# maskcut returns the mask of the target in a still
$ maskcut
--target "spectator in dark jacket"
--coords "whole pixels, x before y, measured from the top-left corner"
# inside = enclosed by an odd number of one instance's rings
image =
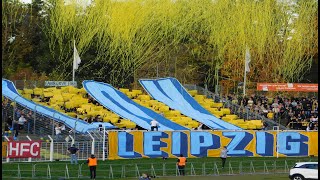
[[[79,149],[73,146],[75,145],[73,144],[72,143],[71,147],[68,148],[68,150],[71,155],[71,163],[72,165],[74,161],[76,165],[77,163],[78,165],[77,153],[78,155]]]

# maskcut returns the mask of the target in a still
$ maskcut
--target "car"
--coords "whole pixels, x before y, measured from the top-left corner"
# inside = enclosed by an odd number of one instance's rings
[[[318,179],[318,162],[298,162],[290,169],[289,178],[292,180],[305,180],[314,179]]]

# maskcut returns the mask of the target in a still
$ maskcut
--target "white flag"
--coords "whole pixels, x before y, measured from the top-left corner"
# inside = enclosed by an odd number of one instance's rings
[[[78,52],[75,45],[75,41],[74,44],[74,58],[73,65],[73,69],[76,69],[74,70],[78,69],[79,66],[78,66],[81,62],[81,60],[79,56]]]
[[[250,52],[248,48],[246,48],[245,61],[245,72],[250,72],[249,64],[251,60],[251,57]]]

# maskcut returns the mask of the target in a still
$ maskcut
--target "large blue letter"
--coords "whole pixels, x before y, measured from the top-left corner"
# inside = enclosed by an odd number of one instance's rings
[[[285,155],[290,156],[307,156],[308,154],[308,145],[303,142],[308,142],[308,137],[301,134],[297,132],[282,132],[278,134],[277,142],[278,146],[278,152]]]
[[[153,157],[168,157],[168,154],[160,150],[161,147],[167,147],[167,144],[163,142],[160,141],[160,138],[168,138],[168,134],[167,134],[163,132],[154,131],[152,132],[144,132],[144,153],[146,156]]]
[[[118,156],[125,158],[131,158],[142,157],[141,154],[137,153],[133,151],[134,144],[133,135],[130,134],[125,132],[118,132]]]
[[[256,153],[262,156],[273,156],[274,138],[272,134],[265,132],[256,132]]]
[[[183,154],[186,158],[188,154],[188,138],[186,134],[182,132],[172,132],[172,145],[171,143],[172,149],[172,154],[176,156],[180,156],[180,154]]]
[[[216,149],[220,147],[220,137],[216,135],[206,132],[190,132],[191,136],[191,140],[190,144],[191,148],[191,154],[198,157],[207,157],[207,150],[210,149]]]
[[[247,132],[223,132],[223,134],[225,137],[232,138],[231,142],[227,145],[228,152],[227,154],[231,156],[253,156],[253,153],[247,150],[244,149],[253,138],[253,135]]]

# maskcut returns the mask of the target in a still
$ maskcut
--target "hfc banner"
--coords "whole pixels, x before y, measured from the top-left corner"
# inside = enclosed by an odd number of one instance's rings
[[[139,131],[121,132],[111,131],[109,134],[109,154],[108,159],[141,158],[167,157],[172,158],[177,157],[181,154],[189,158],[204,157],[220,157],[220,151],[222,146],[227,146],[228,152],[228,156],[249,156],[254,157],[277,156],[281,157],[292,156],[307,156],[311,155],[318,156],[318,132],[286,131],[279,131],[278,133],[275,131],[167,131],[163,132],[157,131],[149,131],[143,132]]]
[[[32,158],[40,158],[40,155],[41,141],[9,141],[8,144],[8,157],[11,158],[27,158],[31,157]]]

